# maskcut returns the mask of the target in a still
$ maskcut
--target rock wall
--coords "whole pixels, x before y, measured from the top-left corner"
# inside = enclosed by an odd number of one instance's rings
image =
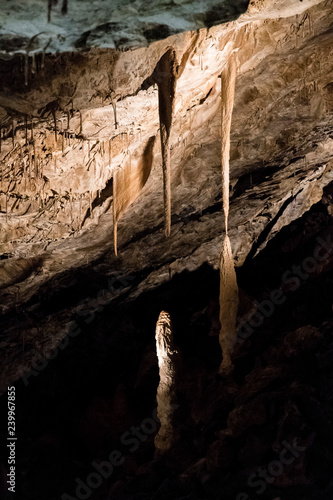
[[[48,289],[57,278],[70,270],[102,265],[107,276],[136,276],[135,284],[128,287],[128,298],[132,299],[182,271],[198,269],[204,262],[217,268],[224,231],[221,198],[220,74],[233,50],[236,54],[238,70],[231,132],[229,237],[236,265],[240,266],[264,247],[281,228],[300,216],[322,197],[322,190],[332,179],[332,47],[331,38],[332,2],[274,2],[252,2],[246,12],[234,11],[234,17],[227,22],[176,34],[131,48],[102,46],[96,32],[88,29],[87,42],[70,47],[56,35],[60,45],[41,43],[42,37],[33,37],[26,44],[7,33],[1,51],[0,93],[1,147],[0,184],[0,281],[2,310],[6,314]],[[161,230],[164,224],[163,182],[157,71],[159,62],[170,50],[174,52],[177,75],[172,128],[169,140],[170,156],[171,233],[167,241]],[[44,320],[57,330],[56,339],[64,335],[74,311],[65,308],[62,313]],[[118,227],[118,257],[114,256],[114,220]],[[122,292],[116,290],[110,301],[116,300]],[[114,197],[114,180],[119,188]],[[45,331],[45,340],[50,333],[49,327]],[[99,307],[92,298],[91,307]],[[147,143],[152,147],[147,157]]]

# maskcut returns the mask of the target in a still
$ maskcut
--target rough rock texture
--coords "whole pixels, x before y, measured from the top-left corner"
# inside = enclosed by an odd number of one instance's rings
[[[92,500],[198,500],[282,499],[323,500],[332,498],[333,278],[333,143],[332,0],[172,1],[137,1],[67,0],[67,15],[61,14],[62,0],[52,7],[48,24],[47,0],[2,1],[0,11],[0,364],[0,414],[7,414],[6,387],[15,383],[17,394],[17,497],[21,500],[59,500],[66,493],[78,499],[76,477],[83,481],[117,449],[125,460],[89,494]],[[220,323],[227,317],[234,319],[235,311],[229,309],[219,316],[220,262],[223,241],[228,265],[222,265],[224,283],[231,281],[235,292],[235,271],[240,291],[237,338],[232,340],[234,371],[221,375]],[[156,328],[162,341],[170,331],[170,316],[174,326],[174,341],[182,353],[182,371],[177,383],[177,409],[173,408],[175,363],[167,361],[167,385],[160,385],[158,396],[162,427],[156,441],[163,454],[155,454],[156,399],[160,378],[154,335],[156,319],[162,310],[169,311]],[[230,174],[221,190],[221,153],[227,153],[221,129],[221,77],[233,53],[238,70],[230,135]],[[0,498],[9,498],[2,480],[9,470],[5,447],[0,449]],[[6,420],[0,420],[0,441],[7,441]],[[167,409],[175,410],[171,427]],[[288,463],[278,463],[287,450]]]
[[[33,338],[33,345],[43,343],[46,355],[66,333],[81,309],[99,310],[101,296],[78,297],[64,304],[57,313],[41,313],[38,338],[24,318],[30,299],[38,309],[39,297],[61,288],[67,272],[90,268],[92,273],[102,271],[107,280],[124,280],[126,285],[103,295],[104,304],[110,304],[124,294],[130,300],[185,270],[192,271],[207,263],[217,268],[224,231],[221,209],[220,154],[220,74],[232,51],[236,51],[238,70],[231,138],[229,235],[236,265],[240,266],[259,251],[284,226],[299,217],[322,197],[322,190],[332,179],[332,45],[331,40],[332,2],[278,2],[252,2],[247,11],[235,21],[173,36],[130,51],[96,47],[66,52],[51,45],[39,54],[38,36],[31,43],[37,43],[35,58],[23,57],[14,35],[10,34],[12,16],[8,15],[2,29],[3,39],[11,40],[10,55],[5,46],[0,79],[1,143],[0,202],[1,251],[0,280],[4,335],[15,329],[20,339]],[[160,141],[156,139],[152,157],[144,157],[147,145],[159,134],[158,88],[146,86],[163,56],[170,48],[174,49],[179,67],[170,150],[171,157],[172,233],[167,242],[161,230],[164,209]],[[16,363],[29,367],[31,354],[26,349],[4,369],[13,376]],[[119,259],[113,257],[113,213],[118,224]],[[114,201],[114,179],[119,187]],[[128,182],[130,170],[134,180]]]
[[[58,312],[74,303],[74,297],[100,297],[95,317],[88,308],[77,315],[76,322],[81,332],[70,337],[66,346],[60,347],[48,361],[40,357],[32,375],[17,382],[17,424],[20,446],[18,454],[18,497],[23,500],[59,500],[65,492],[76,499],[76,477],[86,483],[88,476],[96,470],[91,463],[103,464],[113,450],[120,450],[126,460],[90,494],[93,500],[183,499],[232,500],[243,498],[323,500],[331,497],[333,456],[332,444],[333,330],[332,314],[333,292],[333,221],[328,209],[332,186],[328,186],[322,199],[301,217],[279,231],[259,254],[237,270],[238,282],[251,307],[247,306],[248,325],[261,309],[266,312],[263,322],[258,321],[251,334],[235,349],[233,374],[222,378],[216,375],[220,364],[218,308],[219,272],[206,265],[192,272],[184,272],[130,301],[120,299],[114,304],[107,303],[106,282],[102,267],[90,267],[64,275],[53,284],[52,294],[39,297],[29,303],[25,319],[39,325],[41,316]],[[177,431],[180,437],[175,448],[155,458],[153,425],[156,413],[156,395],[159,379],[154,330],[162,305],[167,307],[173,320],[175,342],[182,352],[182,371],[178,386]],[[13,332],[5,339],[9,362],[17,361],[18,345],[27,352],[33,345],[40,353],[49,346],[44,343],[44,324],[23,340]],[[120,275],[117,281],[110,281],[109,292],[135,285],[135,281]],[[281,298],[273,309],[266,306],[274,291]],[[7,397],[0,397],[0,411],[5,414],[7,407]],[[286,454],[286,442],[289,447],[296,444],[298,455]],[[0,461],[6,473],[7,455],[0,449]],[[289,462],[277,466],[281,452]],[[2,422],[1,436],[6,437],[6,422]],[[319,258],[316,266],[308,260],[315,255]],[[269,480],[263,481],[263,472]]]
[[[156,340],[156,349],[158,361],[160,379],[157,391],[157,415],[160,422],[160,428],[154,440],[157,453],[162,453],[168,450],[174,445],[176,438],[176,433],[174,427],[174,410],[177,404],[176,391],[179,380],[179,354],[174,346],[172,325],[170,315],[162,310],[159,316],[157,323],[155,336]]]

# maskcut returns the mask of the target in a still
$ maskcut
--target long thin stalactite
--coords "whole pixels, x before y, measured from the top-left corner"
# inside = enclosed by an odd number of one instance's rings
[[[163,181],[164,217],[164,223],[165,235],[169,236],[171,232],[171,182],[170,159],[170,139],[172,126],[172,122],[174,110],[177,76],[177,63],[175,51],[171,49],[164,54],[159,62],[153,75],[153,79],[158,84],[159,108],[160,132],[162,159]]]
[[[223,356],[220,372],[223,373],[231,369],[232,363],[231,356],[237,335],[238,288],[233,257],[228,233],[229,213],[229,206],[230,202],[229,197],[230,169],[229,165],[230,155],[230,138],[232,115],[234,103],[237,68],[235,55],[231,54],[221,75],[221,137],[222,159],[222,194],[225,229],[220,257],[220,318],[221,328],[219,338]]]

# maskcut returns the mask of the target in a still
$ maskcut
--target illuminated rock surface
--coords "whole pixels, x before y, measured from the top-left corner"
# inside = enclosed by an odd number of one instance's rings
[[[27,2],[2,1],[0,27],[0,222],[1,392],[17,379],[23,404],[33,412],[28,424],[35,425],[38,409],[49,424],[39,442],[44,451],[61,427],[63,415],[77,431],[75,446],[86,449],[85,464],[105,456],[105,449],[117,449],[120,434],[152,414],[158,383],[158,371],[153,336],[159,311],[168,310],[173,320],[175,340],[185,356],[177,432],[181,437],[180,446],[171,452],[178,483],[163,485],[163,474],[151,469],[144,450],[153,457],[153,436],[145,440],[137,455],[126,454],[126,466],[105,488],[105,498],[134,498],[137,483],[160,499],[164,490],[172,490],[171,499],[193,494],[193,498],[236,498],[246,484],[255,467],[273,461],[282,441],[296,438],[309,451],[275,480],[269,497],[323,499],[331,493],[328,477],[333,463],[330,451],[318,452],[331,439],[332,267],[332,226],[333,136],[332,1],[302,0],[234,2],[169,1],[140,2],[68,1],[68,14],[61,15],[61,0],[51,10],[51,22],[47,24],[47,1],[32,0]],[[274,311],[257,327],[244,327],[244,337],[234,346],[235,375],[221,381],[215,379],[221,360],[218,305],[220,252],[225,236],[221,181],[221,74],[233,53],[238,67],[231,129],[229,235],[240,291],[239,318],[246,323],[261,306]],[[85,477],[76,454],[64,466],[60,495],[73,476]],[[54,500],[27,479],[24,499]],[[309,272],[319,236],[325,244],[326,256]],[[60,403],[54,421],[37,406],[46,397],[45,408],[53,408],[51,400]],[[204,492],[188,488],[188,476],[198,479]],[[281,304],[267,305],[274,290],[282,293]],[[21,471],[29,470],[30,453],[26,454]],[[169,192],[171,199],[171,232],[167,238],[169,215]],[[26,437],[31,456],[40,455]]]

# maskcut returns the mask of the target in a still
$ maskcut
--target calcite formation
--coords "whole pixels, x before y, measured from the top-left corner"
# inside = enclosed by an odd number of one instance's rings
[[[229,195],[230,175],[229,161],[230,153],[230,135],[232,118],[232,114],[234,103],[237,68],[234,52],[232,53],[221,76],[221,143],[222,149],[221,153],[222,161],[222,199],[224,219],[225,234],[222,243],[222,247],[220,259],[220,321],[221,325],[220,336],[220,343],[222,350],[223,358],[220,370],[222,372],[230,369],[231,365],[231,355],[237,336],[238,291],[237,281],[232,252],[228,231],[229,209],[230,199]]]
[[[157,415],[160,422],[160,428],[155,438],[155,445],[157,453],[162,453],[170,449],[175,442],[176,438],[176,433],[174,427],[174,409],[177,403],[176,393],[179,362],[179,354],[177,350],[174,346],[172,325],[170,316],[167,312],[162,311],[159,316],[156,326],[156,349],[158,361],[160,379],[157,392]]]
[[[323,188],[333,180],[332,165],[332,2],[316,0],[222,2],[218,8],[214,2],[135,2],[93,2],[69,2],[67,15],[61,14],[62,2],[52,8],[50,23],[47,19],[47,2],[35,1],[4,5],[0,39],[0,252],[0,289],[5,332],[12,327],[12,310],[43,294],[51,282],[66,273],[105,261],[107,277],[119,273],[137,277],[126,295],[129,301],[185,270],[193,271],[206,263],[218,269],[222,255],[225,291],[230,291],[230,302],[236,304],[236,285],[231,264],[232,254],[236,267],[258,253],[277,232],[311,208],[322,196]],[[221,196],[221,76],[233,57],[237,66],[234,107],[230,131],[230,175],[224,177],[223,198],[229,196],[228,243],[223,213],[228,204]],[[46,349],[65,335],[76,309],[65,309],[47,316],[41,333]],[[6,370],[14,377],[16,364],[30,365],[29,351],[25,350]],[[19,336],[33,338],[32,326],[16,318]],[[100,308],[94,297],[90,301],[91,310]],[[109,301],[117,300],[122,291],[115,290]]]

